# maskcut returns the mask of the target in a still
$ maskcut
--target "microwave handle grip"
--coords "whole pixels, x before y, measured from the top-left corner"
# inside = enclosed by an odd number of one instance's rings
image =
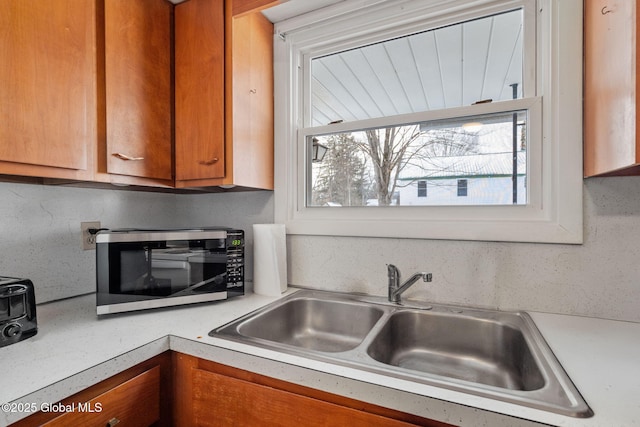
[[[191,289],[197,289],[198,287],[206,285],[212,282],[216,282],[218,280],[222,280],[222,279],[227,273],[225,272],[208,279],[204,280],[193,285],[188,288]]]
[[[189,269],[189,263],[184,261],[162,260],[152,259],[152,268],[157,269],[182,269],[186,270]]]

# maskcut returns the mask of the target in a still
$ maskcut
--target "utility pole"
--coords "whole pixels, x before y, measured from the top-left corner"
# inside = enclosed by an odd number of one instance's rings
[[[517,154],[518,149],[517,126],[518,114],[513,112],[512,123],[512,192],[513,196],[512,203],[517,205],[518,197],[518,153]],[[517,93],[518,83],[514,83],[510,85],[512,89],[512,98],[517,100]]]

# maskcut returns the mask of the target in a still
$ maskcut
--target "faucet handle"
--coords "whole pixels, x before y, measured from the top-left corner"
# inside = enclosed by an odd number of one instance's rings
[[[388,274],[388,278],[391,284],[392,280],[394,282],[396,286],[399,284],[400,276],[400,272],[398,268],[395,265],[391,264],[387,264]]]

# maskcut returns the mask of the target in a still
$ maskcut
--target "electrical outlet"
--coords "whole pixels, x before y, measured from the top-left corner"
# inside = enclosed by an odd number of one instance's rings
[[[101,227],[101,223],[98,221],[91,222],[81,222],[82,244],[83,250],[91,250],[96,248],[96,243],[94,234],[89,233],[88,229],[98,229]]]

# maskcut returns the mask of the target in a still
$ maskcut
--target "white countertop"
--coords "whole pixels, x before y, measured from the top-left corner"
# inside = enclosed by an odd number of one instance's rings
[[[170,349],[284,380],[456,425],[481,426],[527,426],[545,424],[564,426],[640,426],[640,324],[589,318],[541,313],[530,313],[554,353],[595,414],[589,419],[579,419],[407,381],[263,349],[208,336],[209,331],[277,299],[251,294],[223,302],[115,315],[99,318],[95,314],[95,295],[89,295],[42,305],[37,308],[39,331],[33,338],[0,349],[0,358],[6,366],[0,378],[0,404],[11,402],[33,404],[54,403],[155,355]],[[0,411],[0,426],[19,420],[29,413]]]

